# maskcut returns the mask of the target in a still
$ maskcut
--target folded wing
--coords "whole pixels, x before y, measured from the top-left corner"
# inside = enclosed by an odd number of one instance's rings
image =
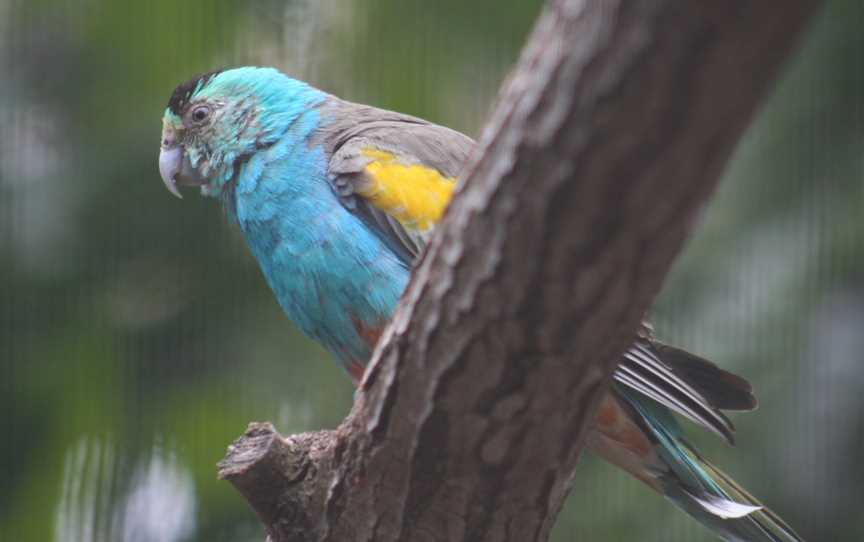
[[[345,206],[361,218],[383,238],[391,249],[409,266],[420,255],[433,229],[443,214],[455,188],[457,179],[474,145],[473,140],[455,131],[409,116],[345,102],[335,102],[329,106],[343,109],[329,116],[341,120],[326,128],[330,153],[329,171],[331,184]]]
[[[335,110],[324,112],[323,117],[337,119],[323,130],[324,144],[329,153],[329,174],[332,187],[344,205],[384,239],[389,247],[407,266],[411,266],[423,250],[435,226],[443,214],[455,188],[458,177],[474,146],[474,141],[458,132],[409,116],[334,99],[327,107]],[[750,386],[745,380],[687,352],[653,341],[646,327],[632,347],[625,353],[614,375],[617,383],[637,391],[719,435],[730,443],[734,442],[734,426],[720,410],[750,410],[757,405]]]

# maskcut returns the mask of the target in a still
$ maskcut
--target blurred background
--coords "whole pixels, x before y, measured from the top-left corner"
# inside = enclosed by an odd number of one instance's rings
[[[244,64],[269,64],[345,98],[411,113],[477,136],[503,77],[514,61],[540,7],[540,0],[368,0],[150,1],[131,3],[110,1],[0,0],[0,423],[0,541],[262,541],[262,529],[230,484],[215,480],[215,464],[250,420],[272,420],[284,434],[337,425],[349,408],[353,392],[348,380],[322,350],[300,335],[282,315],[235,229],[228,225],[218,204],[189,192],[181,202],[164,191],[157,169],[161,114],[173,87],[195,73]],[[700,353],[753,380],[763,405],[757,412],[736,417],[739,444],[735,450],[694,429],[695,443],[814,542],[864,540],[864,396],[861,377],[864,327],[864,4],[858,0],[830,0],[738,150],[717,195],[655,306],[653,317],[659,337]],[[586,455],[553,537],[557,541],[713,541],[699,525],[622,473]]]

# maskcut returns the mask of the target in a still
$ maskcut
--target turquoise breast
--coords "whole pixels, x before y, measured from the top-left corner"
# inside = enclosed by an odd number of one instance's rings
[[[365,364],[371,354],[367,330],[381,329],[390,318],[407,283],[410,271],[374,232],[340,203],[327,181],[327,165],[329,158],[321,147],[309,146],[319,122],[318,110],[309,110],[301,114],[282,139],[267,149],[257,153],[241,167],[233,193],[233,213],[248,243],[280,305],[292,321],[308,335],[324,345],[346,365],[353,362]]]

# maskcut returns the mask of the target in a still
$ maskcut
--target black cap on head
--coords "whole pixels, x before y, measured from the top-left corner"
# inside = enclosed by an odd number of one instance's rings
[[[194,76],[189,80],[177,86],[170,97],[168,104],[170,111],[176,115],[180,116],[188,103],[193,93],[200,87],[205,85],[214,77],[223,71],[221,70],[217,70]]]

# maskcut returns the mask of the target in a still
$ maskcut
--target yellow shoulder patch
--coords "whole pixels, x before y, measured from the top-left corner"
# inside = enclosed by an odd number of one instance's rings
[[[373,160],[365,168],[371,182],[357,191],[379,209],[399,221],[406,228],[422,231],[428,230],[436,224],[450,200],[455,187],[456,179],[445,177],[436,170],[419,164],[407,165],[400,163],[395,155],[375,149],[363,149],[362,153]]]

